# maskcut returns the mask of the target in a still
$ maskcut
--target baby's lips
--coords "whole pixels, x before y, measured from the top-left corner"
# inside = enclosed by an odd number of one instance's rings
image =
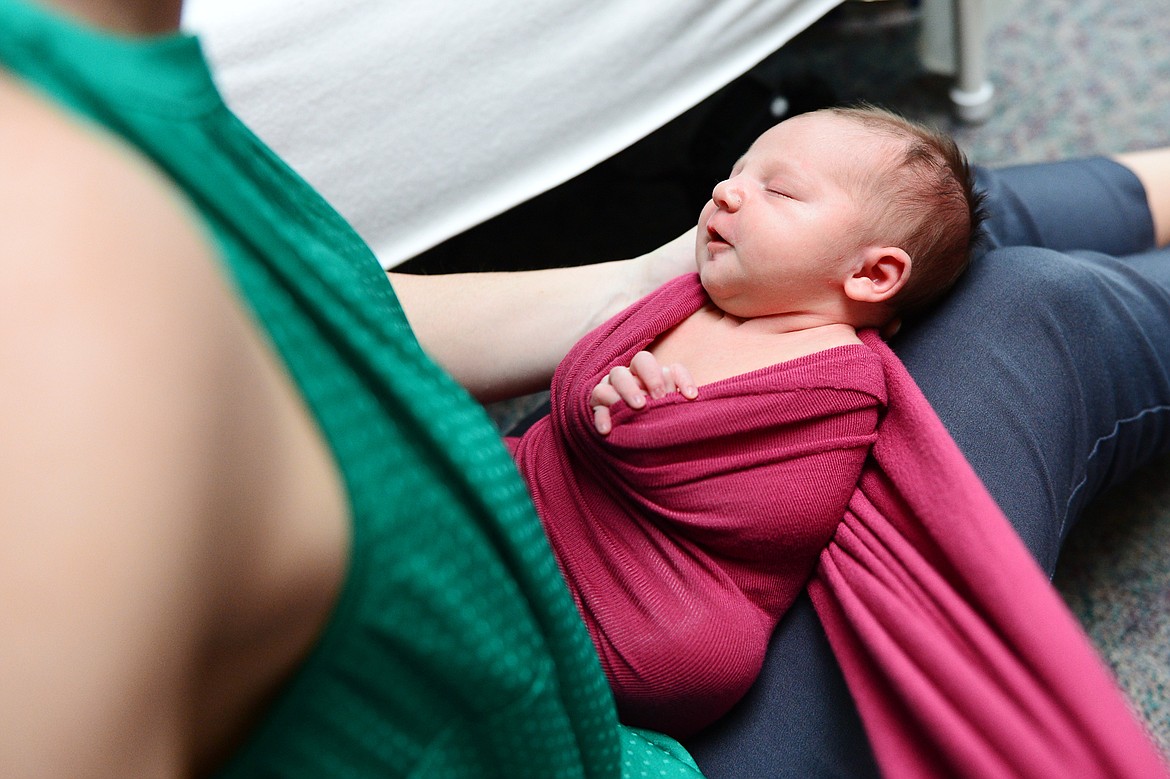
[[[726,235],[726,230],[719,227],[717,223],[715,223],[713,219],[708,221],[705,227],[708,239],[708,243],[716,242],[730,246],[734,244]]]

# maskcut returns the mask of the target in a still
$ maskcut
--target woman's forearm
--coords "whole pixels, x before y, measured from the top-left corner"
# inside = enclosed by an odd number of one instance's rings
[[[488,402],[546,388],[555,367],[580,336],[667,280],[693,267],[693,230],[658,249],[638,258],[581,266],[530,271],[448,274],[431,276],[388,274],[410,322],[424,349],[479,400]]]

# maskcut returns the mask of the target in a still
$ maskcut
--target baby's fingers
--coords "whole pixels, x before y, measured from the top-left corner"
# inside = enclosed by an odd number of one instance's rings
[[[612,419],[608,408],[620,399],[618,393],[610,383],[608,377],[595,387],[591,394],[590,403],[593,413],[595,429],[603,436],[612,431]]]
[[[676,390],[686,398],[693,400],[698,396],[698,388],[688,369],[680,363],[674,363],[662,368],[667,384],[673,387],[670,391]]]
[[[593,419],[596,431],[602,435],[608,435],[612,430],[612,421],[609,408],[603,405],[593,406]]]
[[[661,398],[675,390],[672,377],[659,364],[653,354],[647,351],[640,351],[632,358],[629,370],[640,380],[646,391],[653,398]]]
[[[616,393],[618,397],[606,405],[609,406],[618,399],[624,400],[630,408],[639,409],[645,406],[647,389],[642,382],[629,368],[619,366],[612,369],[608,377],[610,386]],[[599,384],[594,393],[603,386]]]

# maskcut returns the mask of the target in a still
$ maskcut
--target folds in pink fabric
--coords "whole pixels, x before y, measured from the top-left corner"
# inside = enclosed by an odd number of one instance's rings
[[[514,456],[528,483],[554,552],[594,641],[624,721],[683,737],[712,722],[741,697],[758,675],[768,640],[779,618],[806,584],[818,556],[838,525],[872,442],[885,392],[880,360],[863,345],[841,347],[702,387],[700,399],[691,403],[678,395],[652,401],[640,411],[614,406],[615,430],[605,438],[594,431],[588,397],[599,380],[707,301],[693,276],[669,285],[582,340],[561,364],[554,380],[550,414],[514,445]]]
[[[770,633],[799,590],[807,586],[858,705],[883,773],[899,777],[1166,777],[1168,770],[1094,650],[897,358],[873,332],[862,333],[863,345],[841,347],[703,387],[696,402],[670,396],[637,411],[616,405],[614,432],[604,438],[593,432],[589,395],[600,378],[708,302],[695,275],[673,281],[581,340],[559,368],[553,385],[551,414],[512,445],[565,578],[592,636],[624,720],[682,737],[709,723],[737,701],[757,676]]]
[[[890,405],[845,516],[822,556],[809,590],[859,708],[884,774],[902,777],[1164,777],[1168,770],[1082,631],[983,486],[903,366],[876,335],[866,332],[862,338],[884,362]]]

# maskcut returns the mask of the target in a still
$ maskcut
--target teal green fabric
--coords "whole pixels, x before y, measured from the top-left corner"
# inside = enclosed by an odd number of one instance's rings
[[[425,357],[415,340],[387,281],[367,247],[335,212],[252,135],[225,107],[212,81],[197,40],[183,35],[135,41],[97,32],[20,0],[0,0],[0,64],[84,120],[107,129],[147,156],[186,193],[222,252],[227,274],[280,354],[327,438],[345,482],[353,521],[351,562],[342,595],[319,644],[253,733],[222,770],[224,777],[516,777],[696,776],[694,765],[678,745],[663,736],[619,727],[603,675],[514,467],[482,409]]]

